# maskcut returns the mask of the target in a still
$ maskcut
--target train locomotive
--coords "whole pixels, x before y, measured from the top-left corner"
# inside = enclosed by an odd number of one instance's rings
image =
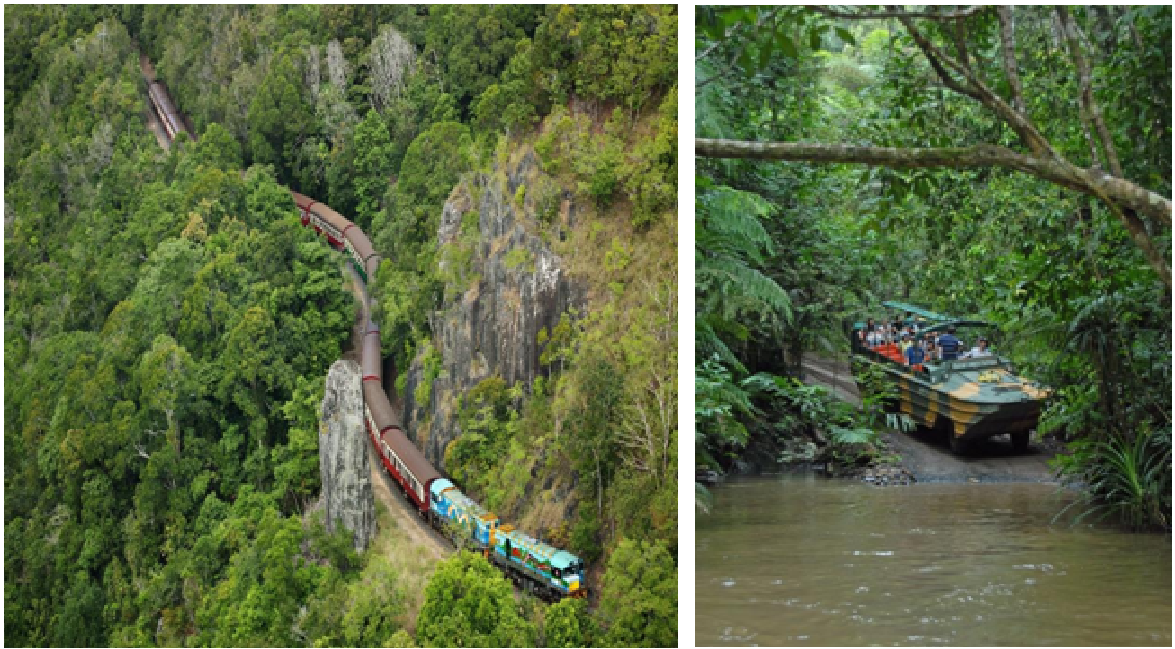
[[[573,554],[553,547],[514,528],[483,508],[438,471],[407,436],[397,420],[383,385],[380,328],[371,318],[370,303],[364,305],[363,339],[360,346],[365,428],[383,470],[397,485],[422,518],[460,547],[466,547],[480,552],[519,586],[546,600],[586,596],[583,561]],[[382,259],[361,229],[329,207],[290,189],[303,226],[312,228],[337,250],[344,252],[365,284],[374,276]],[[180,119],[163,86],[157,82],[150,82],[148,89],[153,108],[163,121],[170,141],[181,130],[191,135]]]

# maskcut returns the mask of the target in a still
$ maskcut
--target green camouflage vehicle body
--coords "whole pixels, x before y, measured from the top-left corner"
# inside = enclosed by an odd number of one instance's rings
[[[915,369],[907,365],[893,344],[870,349],[858,341],[857,332],[863,325],[853,327],[852,343],[854,355],[863,361],[880,367],[898,390],[899,409],[917,423],[929,428],[948,427],[951,449],[961,453],[974,442],[997,435],[1009,434],[1016,450],[1027,450],[1030,431],[1036,427],[1045,398],[1049,395],[1049,390],[1014,374],[1007,359],[995,356],[924,363]],[[993,327],[986,323],[974,320],[941,320],[917,335],[920,340],[927,331],[940,331],[951,325]]]

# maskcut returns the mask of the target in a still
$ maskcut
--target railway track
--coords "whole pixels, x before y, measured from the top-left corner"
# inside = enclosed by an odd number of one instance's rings
[[[382,259],[363,230],[328,206],[289,189],[303,224],[323,236],[332,247],[345,254],[353,281],[349,282],[359,304],[356,347],[362,372],[365,425],[377,462],[404,495],[404,501],[414,506],[416,521],[427,521],[432,529],[458,530],[462,544],[477,550],[517,585],[546,600],[556,600],[563,597],[587,597],[583,561],[576,556],[526,534],[487,511],[441,475],[403,431],[384,386],[379,325],[371,319],[371,303],[365,284],[378,268]],[[182,133],[195,140],[190,124],[177,110],[165,86],[155,78],[150,61],[143,55],[140,62],[147,84],[151,110],[169,144]],[[386,500],[390,510],[400,509],[392,498]],[[434,541],[438,536],[430,533],[416,536]]]

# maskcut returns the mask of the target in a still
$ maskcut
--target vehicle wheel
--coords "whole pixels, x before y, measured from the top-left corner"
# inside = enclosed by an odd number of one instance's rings
[[[1018,453],[1024,453],[1028,451],[1029,447],[1030,434],[1029,430],[1024,432],[1011,433],[1010,436],[1014,451]]]
[[[972,446],[969,441],[955,434],[954,431],[948,431],[949,444],[952,452],[957,455],[966,455]]]

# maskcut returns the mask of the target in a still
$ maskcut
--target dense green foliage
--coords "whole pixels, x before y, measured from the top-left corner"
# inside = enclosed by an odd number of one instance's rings
[[[568,185],[602,208],[597,221],[624,234],[593,248],[614,251],[608,279],[632,308],[587,319],[573,354],[570,331],[564,332],[561,381],[533,389],[523,410],[571,419],[584,407],[573,368],[609,348],[603,364],[632,378],[604,397],[616,402],[607,417],[561,440],[592,440],[570,457],[608,452],[606,481],[581,480],[589,523],[578,536],[603,559],[623,534],[675,540],[676,414],[655,404],[676,402],[675,309],[671,252],[676,170],[675,11],[663,7],[419,6],[154,6],[6,7],[5,270],[5,631],[10,645],[350,645],[614,644],[580,602],[545,607],[527,599],[509,620],[471,617],[463,627],[444,615],[456,591],[513,601],[512,590],[480,557],[459,556],[441,567],[415,620],[402,573],[382,556],[355,556],[347,533],[327,534],[310,504],[318,498],[317,413],[323,376],[348,339],[353,306],[338,273],[340,259],[300,226],[285,184],[322,200],[364,226],[387,259],[373,288],[398,368],[429,340],[428,314],[455,288],[439,269],[435,235],[441,206],[465,173],[491,165],[496,151],[534,138],[538,121],[557,111],[601,118],[570,122],[551,164],[591,152],[566,170]],[[200,136],[164,154],[144,125],[146,102],[136,40]],[[652,267],[625,263],[623,240],[635,227],[661,249],[656,286],[638,288],[634,278]],[[645,415],[656,412],[661,451],[636,454],[621,446]],[[673,644],[676,612],[649,595],[660,643]],[[597,151],[588,134],[619,106]],[[649,593],[667,576],[647,569]],[[551,423],[538,413],[521,430]],[[651,294],[664,302],[637,308]]]
[[[770,276],[789,294],[799,336],[798,347],[776,337],[754,347],[770,358],[785,350],[794,362],[800,350],[828,353],[821,339],[837,339],[840,318],[867,314],[882,299],[903,298],[943,312],[982,315],[1005,330],[1003,353],[1020,361],[1023,372],[1058,388],[1039,430],[1073,442],[1059,467],[1066,473],[1086,476],[1093,496],[1114,501],[1131,492],[1148,524],[1169,526],[1169,519],[1170,447],[1170,293],[1139,242],[1150,239],[1170,264],[1170,222],[1146,221],[1144,238],[1130,232],[1113,201],[1095,201],[1033,177],[995,168],[898,170],[876,167],[700,160],[699,185],[703,200],[719,201],[726,186],[767,199],[764,228],[783,221],[770,240],[792,260]],[[894,19],[841,19],[808,9],[702,9],[698,11],[699,52],[710,52],[698,62],[698,137],[863,144],[912,149],[986,143],[1021,147],[1019,134],[987,105],[944,87],[909,27]],[[1170,82],[1170,8],[1110,8],[1072,9],[1081,53],[1091,68],[1093,102],[1099,106],[1125,177],[1164,197],[1171,195]],[[1113,167],[1109,146],[1099,138],[1081,101],[1079,65],[1052,9],[1014,9],[1014,69],[1028,114],[1057,153],[1085,165]],[[959,20],[915,19],[909,23],[941,50],[967,59],[1011,105],[1016,102],[1001,50],[1000,22],[991,8]],[[742,346],[744,339],[762,343],[765,332],[698,328],[701,335],[713,332],[751,372],[767,367]],[[1151,483],[1124,491],[1087,476],[1121,475],[1130,464]],[[710,211],[699,210],[699,232],[717,232]],[[699,313],[699,320],[727,321],[720,308]],[[759,285],[742,282],[742,295],[762,297]],[[698,340],[699,352],[718,347],[709,336]],[[761,270],[774,267],[758,264],[745,248],[744,261]],[[1130,98],[1155,97],[1145,108]]]
[[[121,23],[110,18],[66,38],[22,95],[16,82],[6,89],[22,98],[12,109],[14,137],[5,139],[9,177],[4,200],[12,218],[6,231],[5,425],[6,633],[11,643],[63,645],[292,642],[290,624],[308,595],[357,565],[331,537],[304,527],[297,514],[318,488],[316,407],[321,377],[348,335],[350,301],[337,278],[337,259],[298,224],[291,199],[264,166],[240,174],[238,146],[213,125],[202,142],[165,157],[138,114],[143,102],[136,53]],[[57,15],[64,30],[76,16],[54,9],[10,8],[5,23],[15,31]]]
[[[532,646],[536,640],[536,628],[524,616],[520,606],[515,600],[511,582],[481,556],[467,551],[462,551],[440,564],[426,591],[426,603],[420,612],[417,629],[418,639],[423,646],[476,646],[485,647]]]

